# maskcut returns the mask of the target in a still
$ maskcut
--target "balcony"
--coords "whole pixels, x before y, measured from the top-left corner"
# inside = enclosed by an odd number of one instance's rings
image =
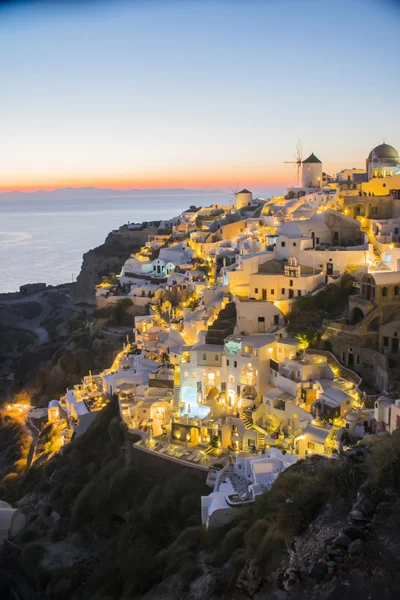
[[[282,366],[279,370],[279,374],[284,377],[294,382],[299,383],[301,382],[301,378],[297,376],[296,375],[295,371],[288,369]]]
[[[203,384],[206,386],[216,386],[221,384],[221,377],[219,373],[209,369],[207,369],[203,371]]]
[[[245,367],[245,368],[241,370],[240,376],[239,380],[241,385],[246,385],[255,386],[257,382],[257,379],[256,370],[250,367]]]

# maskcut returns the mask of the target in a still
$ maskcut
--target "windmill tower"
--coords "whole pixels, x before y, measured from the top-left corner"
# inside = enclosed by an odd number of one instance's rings
[[[318,188],[322,187],[322,163],[312,152],[309,157],[302,162],[302,188]]]
[[[236,209],[239,210],[244,207],[252,204],[253,198],[253,193],[245,188],[235,193],[235,201]]]
[[[296,178],[297,184],[300,184],[300,173],[302,166],[302,160],[303,152],[302,143],[300,139],[297,141],[295,159],[294,161],[284,161],[284,164],[291,164],[295,165],[296,174]]]

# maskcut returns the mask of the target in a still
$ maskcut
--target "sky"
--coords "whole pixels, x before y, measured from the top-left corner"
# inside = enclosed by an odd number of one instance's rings
[[[281,188],[296,183],[295,168],[283,161],[294,160],[297,139],[302,139],[305,159],[312,151],[323,161],[323,169],[332,174],[345,167],[363,167],[369,151],[384,140],[400,149],[399,97],[400,11],[396,2],[389,0],[240,0],[89,1],[0,2],[0,190],[23,189],[29,190],[88,185],[119,188],[189,187],[231,190],[237,186],[253,189]]]

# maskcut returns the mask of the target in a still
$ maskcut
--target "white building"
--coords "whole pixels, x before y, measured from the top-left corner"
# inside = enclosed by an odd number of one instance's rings
[[[216,478],[214,488],[212,493],[201,498],[201,509],[202,523],[206,528],[223,526],[231,522],[239,512],[253,503],[257,495],[261,494],[269,490],[272,484],[280,473],[297,461],[297,457],[287,454],[275,449],[270,449],[264,454],[256,457],[247,453],[239,453],[233,465],[228,465],[220,470],[216,470]]]

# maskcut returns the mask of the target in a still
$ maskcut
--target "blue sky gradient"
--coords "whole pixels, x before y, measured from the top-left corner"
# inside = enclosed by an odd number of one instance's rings
[[[314,151],[330,173],[343,167],[362,166],[370,149],[384,140],[400,148],[399,100],[400,13],[393,2],[373,0],[338,1],[316,0],[248,1],[86,2],[33,2],[4,4],[0,13],[0,69],[2,81],[1,108],[0,189],[51,187],[62,185],[108,185],[124,187],[230,187],[235,184],[265,188],[294,183],[294,169],[282,161],[292,159],[298,137],[302,139],[305,156]]]

